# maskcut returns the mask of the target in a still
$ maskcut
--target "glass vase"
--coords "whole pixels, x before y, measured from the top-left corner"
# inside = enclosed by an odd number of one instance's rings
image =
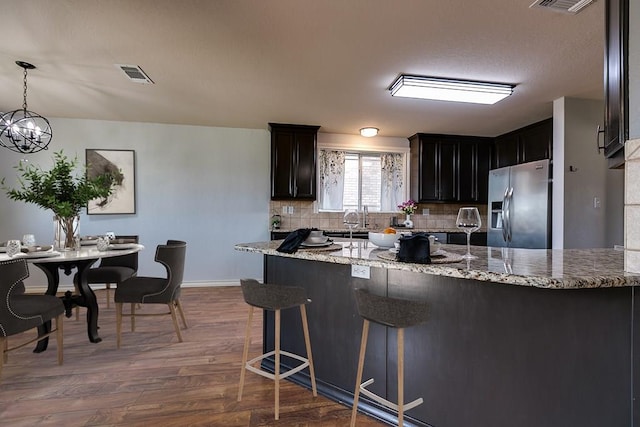
[[[79,215],[70,216],[70,217],[62,217],[54,216],[54,248],[57,250],[67,251],[72,250],[80,250],[80,240],[79,227],[80,219]]]

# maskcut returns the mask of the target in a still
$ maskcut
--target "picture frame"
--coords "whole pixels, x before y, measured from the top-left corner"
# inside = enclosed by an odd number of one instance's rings
[[[116,181],[113,193],[108,198],[91,200],[87,206],[87,215],[136,214],[136,201],[135,150],[103,149],[86,149],[86,174],[90,178],[106,173],[114,174]]]

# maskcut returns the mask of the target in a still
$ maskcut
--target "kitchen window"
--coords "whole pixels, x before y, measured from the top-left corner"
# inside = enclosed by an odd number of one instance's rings
[[[408,189],[406,183],[406,153],[379,153],[333,150],[319,150],[319,189],[318,206],[320,211],[343,211],[347,209],[353,209],[362,210],[365,205],[370,212],[392,212],[397,211],[397,205],[407,198]]]

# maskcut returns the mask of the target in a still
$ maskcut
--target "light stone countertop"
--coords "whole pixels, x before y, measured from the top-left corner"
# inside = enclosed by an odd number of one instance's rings
[[[283,241],[279,240],[267,242],[243,243],[235,245],[235,250],[270,255],[341,264],[354,264],[402,270],[466,279],[515,285],[554,289],[573,289],[611,287],[623,287],[640,285],[640,275],[624,272],[624,251],[609,249],[571,249],[559,250],[503,248],[472,246],[471,251],[477,258],[473,260],[447,264],[422,264],[404,263],[382,259],[377,255],[388,249],[380,249],[366,240],[354,239],[355,249],[347,249],[348,239],[334,239],[335,243],[344,247],[335,251],[300,250],[293,254],[280,253],[275,250]],[[465,245],[442,245],[442,249],[450,253],[463,254],[467,251]]]
[[[410,232],[415,233],[419,232],[436,233],[464,233],[460,229],[454,228],[432,228],[426,229],[420,228],[392,227],[398,231],[396,232]],[[357,233],[378,232],[382,232],[386,227],[379,227],[375,229],[371,228],[362,228],[358,227],[353,229],[353,233]],[[334,229],[324,228],[321,230],[328,233],[349,233],[349,228]],[[268,231],[272,232],[289,233],[294,231],[297,229],[277,229]],[[477,232],[486,232],[486,228],[482,228]]]

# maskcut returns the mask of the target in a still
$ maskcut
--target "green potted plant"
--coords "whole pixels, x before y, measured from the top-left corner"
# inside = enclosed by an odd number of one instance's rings
[[[19,174],[18,180],[19,188],[8,188],[3,177],[1,184],[9,199],[35,204],[44,209],[49,209],[54,212],[57,223],[56,229],[61,231],[64,236],[56,234],[55,244],[61,249],[78,248],[78,228],[80,211],[91,200],[98,198],[106,198],[112,193],[114,180],[112,175],[105,174],[90,178],[86,175],[86,169],[81,176],[73,175],[79,163],[77,156],[73,159],[66,158],[62,150],[53,154],[54,162],[53,168],[47,171],[21,160],[15,168]]]

